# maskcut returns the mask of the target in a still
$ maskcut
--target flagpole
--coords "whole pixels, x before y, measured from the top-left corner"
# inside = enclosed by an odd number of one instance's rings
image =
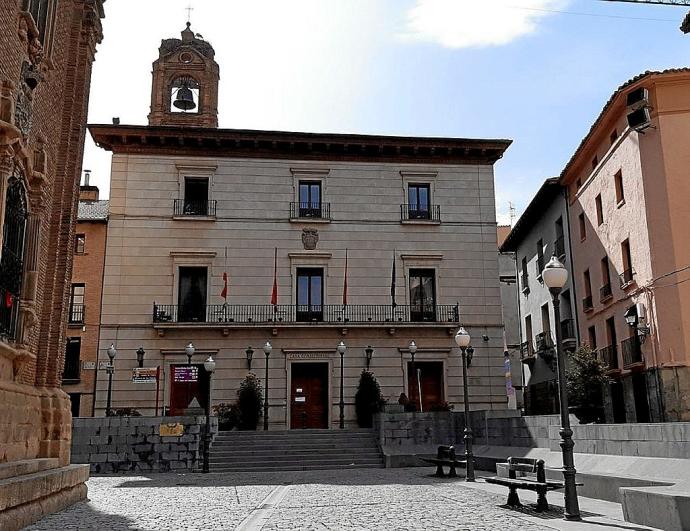
[[[348,287],[347,285],[348,263],[348,250],[346,247],[345,262],[344,278],[343,293],[343,321],[344,323],[346,318],[345,316],[347,304],[348,304],[347,299],[347,291]]]

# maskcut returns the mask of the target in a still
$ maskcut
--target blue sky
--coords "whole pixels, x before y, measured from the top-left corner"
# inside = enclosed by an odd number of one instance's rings
[[[515,142],[495,168],[498,221],[508,222],[508,201],[514,202],[519,215],[545,178],[558,174],[616,87],[644,70],[690,66],[690,38],[677,29],[688,8],[583,0],[290,0],[192,0],[192,28],[213,43],[221,70],[220,127],[406,135],[511,138]],[[105,36],[94,67],[89,117],[90,123],[108,123],[116,115],[125,124],[146,124],[150,100],[150,72],[161,38],[178,36],[185,23],[187,0],[119,0],[106,3]],[[93,180],[107,197],[110,156],[87,140],[84,167],[93,170]]]

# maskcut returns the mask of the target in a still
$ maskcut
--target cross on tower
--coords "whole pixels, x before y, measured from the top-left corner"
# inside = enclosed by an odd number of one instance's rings
[[[191,21],[191,12],[195,9],[190,5],[185,9],[187,12],[187,22],[190,23]]]

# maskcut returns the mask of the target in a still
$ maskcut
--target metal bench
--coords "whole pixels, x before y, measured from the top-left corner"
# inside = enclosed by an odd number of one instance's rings
[[[509,457],[507,462],[509,478],[496,476],[485,478],[485,482],[489,483],[507,486],[509,490],[507,505],[511,507],[520,507],[521,503],[517,491],[519,489],[535,491],[537,494],[537,504],[536,511],[539,512],[547,511],[549,507],[546,498],[546,493],[550,490],[555,490],[564,488],[564,483],[556,481],[547,481],[545,477],[544,462],[545,461],[527,458],[519,458]],[[517,471],[534,474],[534,478],[530,476],[517,478],[516,474]]]
[[[438,447],[436,458],[422,458],[423,461],[436,465],[436,471],[434,475],[437,477],[446,477],[453,478],[457,477],[456,468],[457,466],[464,467],[466,462],[464,457],[457,459],[454,446],[448,446],[442,445]],[[450,469],[447,477],[443,470],[444,465]]]

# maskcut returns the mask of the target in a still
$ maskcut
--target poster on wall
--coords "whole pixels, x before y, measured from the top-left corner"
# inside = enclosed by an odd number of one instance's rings
[[[197,382],[199,370],[197,366],[191,365],[186,366],[173,366],[173,376],[174,382]]]

